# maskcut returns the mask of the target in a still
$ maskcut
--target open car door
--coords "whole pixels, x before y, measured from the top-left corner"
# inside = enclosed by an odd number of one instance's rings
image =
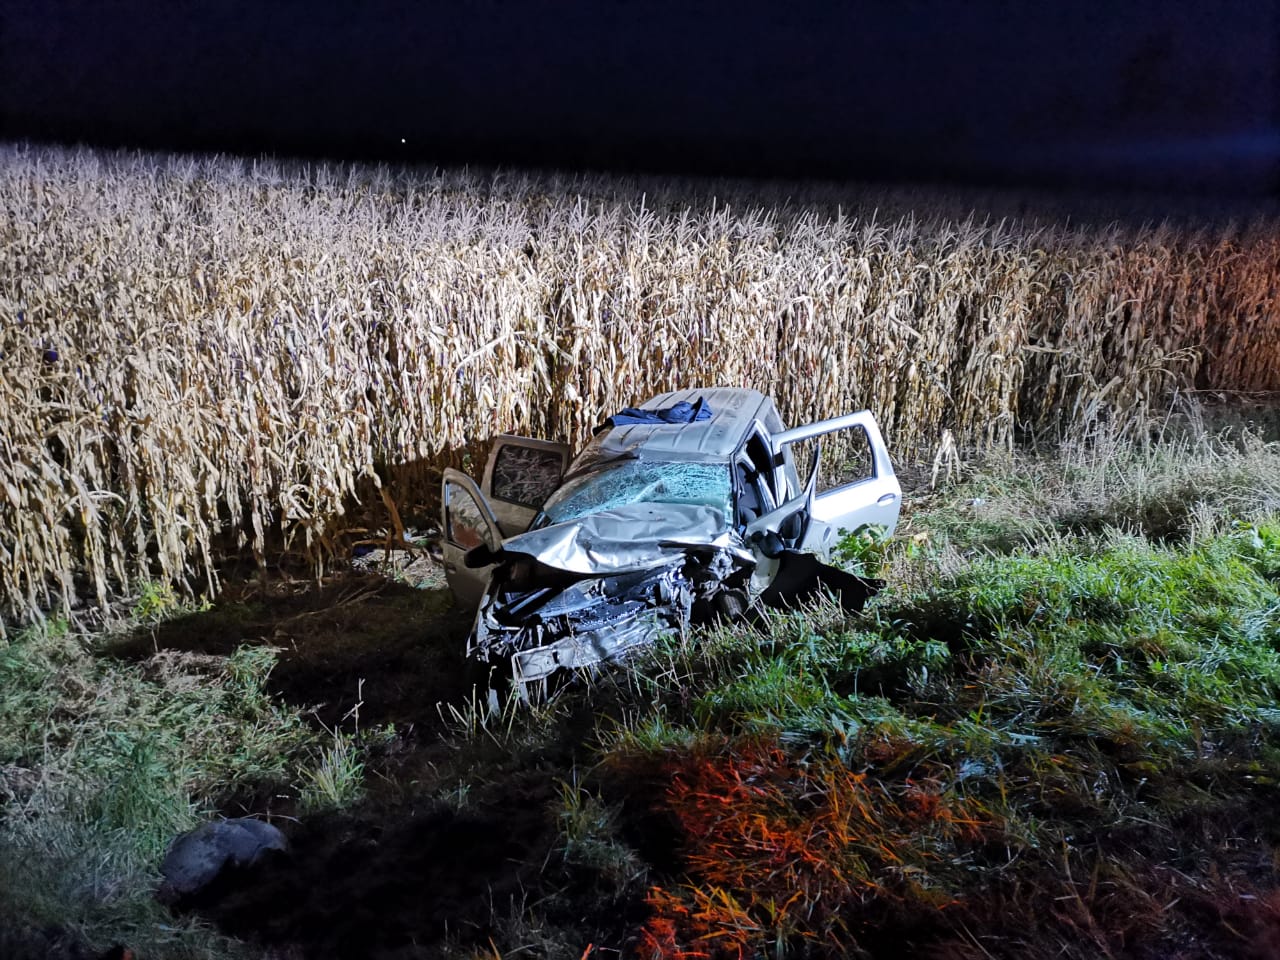
[[[773,436],[774,454],[804,468],[805,487],[801,495],[808,504],[808,517],[794,542],[795,548],[826,557],[836,544],[842,531],[852,532],[867,526],[883,528],[887,535],[896,527],[901,505],[901,487],[895,476],[879,427],[870,411],[866,410],[788,430]],[[837,485],[824,489],[822,478],[839,475],[840,481]],[[823,461],[824,452],[829,460],[836,455],[840,459],[835,465]],[[798,446],[807,446],[806,456],[798,456]]]
[[[571,451],[567,444],[510,435],[500,435],[495,439],[484,474],[481,489],[491,505],[493,513],[504,538],[525,532],[544,503],[560,485],[569,463]]]
[[[494,512],[473,480],[459,471],[449,468],[444,471],[442,489],[443,564],[448,584],[459,604],[473,608],[478,605],[488,585],[493,567],[468,568],[462,558],[473,548],[483,545],[494,551],[500,548],[503,538]]]

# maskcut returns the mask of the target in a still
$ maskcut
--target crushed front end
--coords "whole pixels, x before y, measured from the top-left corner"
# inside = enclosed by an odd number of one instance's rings
[[[563,668],[586,667],[607,659],[615,659],[632,647],[652,641],[662,630],[679,629],[687,619],[691,603],[691,588],[677,560],[660,568],[604,577],[581,577],[564,584],[565,573],[528,561],[519,561],[498,569],[481,605],[471,637],[468,656],[488,662],[510,661],[512,677],[518,684],[542,679]]]
[[[653,642],[662,632],[679,631],[716,605],[716,598],[727,591],[744,591],[756,560],[724,526],[722,515],[706,507],[670,505],[632,505],[613,511],[607,511],[511,538],[497,554],[469,556],[467,561],[494,565],[489,585],[477,613],[468,648],[469,658],[494,665],[510,663],[510,675],[518,685],[544,679],[561,670],[587,667],[621,657],[634,648]]]

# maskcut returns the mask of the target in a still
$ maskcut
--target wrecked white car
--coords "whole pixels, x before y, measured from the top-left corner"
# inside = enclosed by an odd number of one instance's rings
[[[511,436],[497,437],[480,485],[459,471],[445,470],[442,494],[444,566],[450,587],[461,604],[479,604],[467,656],[507,674],[522,689],[561,670],[615,659],[664,632],[717,616],[736,617],[757,603],[783,603],[822,584],[852,607],[860,606],[878,585],[825,564],[840,532],[872,527],[891,534],[899,516],[901,492],[874,416],[865,411],[786,430],[771,399],[754,390],[721,387],[665,393],[610,417],[575,459],[564,444]],[[840,485],[822,490],[824,440],[839,456]]]

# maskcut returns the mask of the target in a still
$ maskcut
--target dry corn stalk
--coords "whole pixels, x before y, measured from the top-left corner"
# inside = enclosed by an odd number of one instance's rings
[[[195,591],[215,589],[214,553],[229,546],[266,552],[272,530],[295,538],[322,562],[355,492],[411,464],[440,463],[502,430],[581,441],[600,418],[655,391],[704,382],[755,386],[776,396],[792,422],[870,406],[900,456],[923,455],[944,428],[963,445],[1004,446],[1021,426],[1042,429],[1103,416],[1132,418],[1179,386],[1280,390],[1280,234],[1272,222],[1191,232],[1170,227],[1092,230],[911,213],[920,201],[900,194],[866,195],[854,210],[747,193],[741,185],[703,185],[736,198],[732,207],[673,184],[319,166],[289,167],[272,162],[98,154],[12,146],[0,150],[0,611],[11,621],[86,599],[98,602],[157,575]]]

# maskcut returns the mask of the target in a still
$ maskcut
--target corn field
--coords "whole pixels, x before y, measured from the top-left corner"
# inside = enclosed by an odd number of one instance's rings
[[[731,201],[694,198],[677,183],[648,193],[608,180],[104,154],[14,145],[0,149],[0,612],[13,623],[61,606],[103,602],[156,578],[211,594],[218,550],[250,547],[261,559],[281,534],[320,560],[333,552],[355,496],[367,497],[394,471],[418,466],[421,477],[500,431],[581,441],[604,416],[658,391],[698,383],[754,386],[776,397],[789,423],[871,407],[899,457],[930,452],[943,428],[975,447],[1005,446],[1022,431],[1062,430],[1098,417],[1127,419],[1183,388],[1280,391],[1280,231],[1273,222],[1201,227],[1085,228],[916,214],[882,196],[754,204],[743,186]]]

